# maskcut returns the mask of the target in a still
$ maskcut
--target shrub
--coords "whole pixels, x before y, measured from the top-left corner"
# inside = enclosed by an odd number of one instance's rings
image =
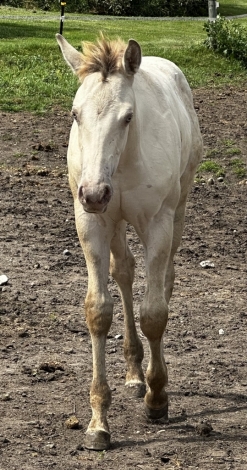
[[[66,9],[67,12],[73,12],[84,13],[88,12],[105,15],[126,16],[159,16],[207,16],[207,0],[67,0]],[[0,4],[16,7],[25,8],[37,8],[45,10],[59,10],[59,0],[0,0]]]
[[[65,5],[65,10],[66,12],[75,13],[73,12],[82,13],[88,13],[89,11],[89,5],[88,0],[67,0],[66,7]],[[57,6],[57,2],[53,0],[52,3],[55,8]]]
[[[0,0],[0,5],[6,5],[6,6],[18,8],[19,7],[23,7],[23,1],[17,0],[10,0],[6,1],[4,0]]]
[[[89,5],[94,12],[98,14],[129,16],[151,16],[149,17],[158,16],[158,17],[165,16],[207,16],[207,2],[204,0],[134,0],[89,0]]]
[[[60,4],[59,0],[0,0],[0,5],[4,5],[18,8],[35,9],[39,9],[47,11],[51,10],[56,11],[60,10]],[[65,8],[67,12],[72,12],[85,13],[89,12],[88,0],[67,0]]]
[[[89,0],[89,10],[93,13],[103,15],[125,16],[129,14],[131,4],[131,0]]]
[[[206,46],[227,57],[233,57],[237,59],[242,62],[245,67],[247,67],[247,30],[241,25],[232,20],[228,20],[224,17],[220,17],[213,21],[209,21],[203,25],[206,31],[208,36],[205,42]]]

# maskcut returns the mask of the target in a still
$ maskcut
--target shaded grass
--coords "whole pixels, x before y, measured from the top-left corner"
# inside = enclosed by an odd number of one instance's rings
[[[222,16],[230,16],[247,14],[247,5],[246,0],[222,0],[224,1],[220,1],[220,3],[218,11],[221,15]]]

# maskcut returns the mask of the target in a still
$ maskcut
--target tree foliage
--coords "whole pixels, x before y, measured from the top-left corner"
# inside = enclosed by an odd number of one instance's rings
[[[207,16],[208,0],[66,0],[66,12],[91,13],[106,15],[125,16],[148,16],[152,17],[173,16]],[[60,5],[58,0],[0,0],[0,4],[8,6],[26,8],[36,8],[46,10],[58,10]]]

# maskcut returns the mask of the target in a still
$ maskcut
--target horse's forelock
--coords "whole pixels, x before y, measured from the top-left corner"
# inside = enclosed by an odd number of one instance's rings
[[[127,45],[120,39],[110,41],[102,35],[100,39],[95,43],[87,42],[83,43],[82,65],[77,73],[81,82],[88,75],[95,72],[101,72],[102,80],[105,81],[109,75],[115,73],[121,69],[122,58]]]

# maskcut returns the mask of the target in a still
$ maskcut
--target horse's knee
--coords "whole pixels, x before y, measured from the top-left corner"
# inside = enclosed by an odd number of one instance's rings
[[[113,310],[113,301],[109,294],[105,295],[99,295],[88,293],[85,302],[85,308],[86,318],[87,324],[91,334],[97,336],[102,335],[106,335],[110,328],[112,322]]]
[[[111,256],[110,265],[110,272],[112,276],[119,285],[122,285],[130,283],[129,282],[133,283],[134,277],[135,259],[133,255],[129,249],[127,256],[127,257],[123,259],[112,256],[114,255]]]
[[[144,300],[141,306],[140,311],[140,325],[143,333],[149,341],[153,341],[157,340],[160,341],[162,337],[165,330],[168,318],[168,306],[166,300],[163,298],[159,299],[154,299],[151,301]]]

